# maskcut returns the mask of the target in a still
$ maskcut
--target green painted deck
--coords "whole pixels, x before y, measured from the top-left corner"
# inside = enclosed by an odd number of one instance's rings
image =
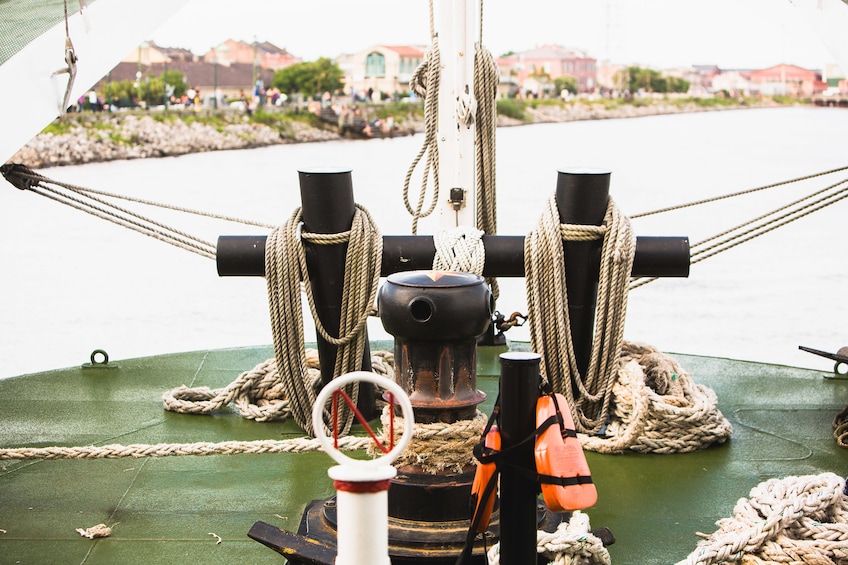
[[[322,453],[186,457],[80,461],[0,461],[0,564],[283,563],[285,559],[245,535],[257,519],[295,532],[304,507],[310,500],[335,494],[325,472],[332,460]],[[704,357],[674,355],[696,381],[716,390],[722,411],[735,427],[732,441],[699,453],[673,455],[587,455],[599,493],[599,504],[589,511],[593,527],[608,526],[618,539],[610,550],[615,565],[671,564],[683,559],[697,545],[696,531],[712,533],[717,519],[731,515],[734,502],[765,478],[848,471],[848,450],[840,449],[831,436],[833,416],[848,402],[848,381],[824,379],[822,372]],[[75,368],[0,380],[0,447],[273,439],[303,436],[292,423],[259,423],[242,419],[230,410],[211,416],[180,415],[163,411],[160,398],[163,391],[180,385],[220,387],[273,354],[267,347],[194,352],[112,362],[109,368]],[[492,349],[480,353],[479,386],[490,395],[483,409],[489,412],[497,389],[497,354],[504,350]],[[100,523],[114,527],[111,537],[91,541],[74,532]]]

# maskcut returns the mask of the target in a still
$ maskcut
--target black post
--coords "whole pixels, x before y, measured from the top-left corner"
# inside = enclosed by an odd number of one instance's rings
[[[302,211],[303,231],[318,234],[333,234],[350,230],[355,210],[355,204],[350,170],[299,171],[299,176]],[[303,241],[309,277],[318,317],[325,330],[333,337],[338,337],[345,272],[345,261],[348,244],[318,245]],[[323,383],[327,384],[333,379],[338,347],[324,340],[318,333],[316,339]],[[363,382],[360,386],[360,409],[368,419],[376,413],[372,385]],[[363,357],[363,370],[370,371],[370,349],[367,340]]]
[[[565,274],[568,291],[568,306],[572,337],[578,369],[581,375],[586,375],[591,354],[600,266],[600,255],[602,240],[586,241],[563,241],[565,260]],[[555,196],[561,222],[567,224],[602,225],[607,207],[609,196],[610,172],[603,170],[574,169],[559,171]]]
[[[535,430],[535,407],[539,392],[541,356],[535,353],[521,352],[509,352],[500,355],[501,366],[500,389],[500,429],[504,463],[501,467],[500,532],[500,562],[506,565],[536,564],[537,498],[538,486],[532,477],[535,470],[534,441],[518,444],[532,436]]]

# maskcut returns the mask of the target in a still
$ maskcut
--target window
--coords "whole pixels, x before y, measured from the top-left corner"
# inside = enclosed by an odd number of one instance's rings
[[[372,52],[366,56],[366,63],[365,74],[366,78],[372,77],[385,78],[385,56],[377,52]]]

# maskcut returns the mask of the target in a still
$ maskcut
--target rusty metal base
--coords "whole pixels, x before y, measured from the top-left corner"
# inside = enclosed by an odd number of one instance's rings
[[[336,515],[335,496],[329,499],[312,501],[306,509],[296,534],[278,528],[263,522],[255,522],[248,535],[253,539],[280,553],[293,565],[333,565],[336,555]],[[389,553],[393,565],[453,565],[464,546],[469,524],[468,520],[441,522],[417,522],[389,517]],[[496,510],[486,536],[486,544],[479,535],[474,545],[472,564],[485,564],[484,552],[499,539],[499,522]],[[538,507],[538,528],[552,532],[569,514],[552,512],[540,501]],[[548,561],[540,558],[540,565]]]

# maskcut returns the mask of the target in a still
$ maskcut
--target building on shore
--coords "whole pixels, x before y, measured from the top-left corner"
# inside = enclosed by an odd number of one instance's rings
[[[406,45],[375,45],[355,53],[341,55],[334,60],[344,73],[345,93],[359,98],[366,97],[370,91],[372,98],[392,98],[409,94],[412,75],[423,61],[425,48]]]
[[[553,81],[562,76],[568,76],[576,79],[578,93],[593,93],[597,86],[597,61],[585,52],[577,49],[570,49],[557,45],[545,45],[530,50],[509,54],[497,59],[502,83],[511,83],[522,95],[543,96],[558,96],[560,92],[553,92]]]

